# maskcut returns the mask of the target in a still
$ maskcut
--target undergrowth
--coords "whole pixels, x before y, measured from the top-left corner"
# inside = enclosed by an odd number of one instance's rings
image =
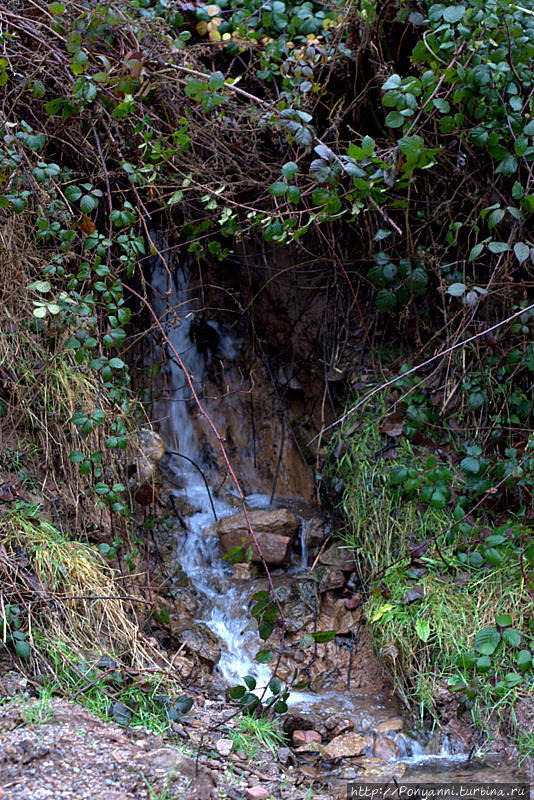
[[[367,406],[346,423],[336,442],[338,458],[331,466],[334,481],[343,480],[342,510],[345,519],[344,544],[355,553],[367,594],[366,611],[377,651],[409,708],[419,705],[421,722],[428,713],[438,720],[447,704],[453,704],[458,714],[469,711],[475,724],[492,737],[499,728],[512,735],[524,751],[529,752],[527,731],[514,724],[514,709],[521,700],[534,698],[534,630],[531,619],[534,555],[531,520],[520,499],[532,487],[534,459],[527,447],[518,470],[516,453],[491,448],[491,437],[485,437],[486,448],[473,443],[483,438],[466,439],[466,430],[450,426],[451,416],[444,415],[431,429],[406,408],[414,399],[414,392],[392,398],[393,408],[383,399]],[[420,399],[415,409],[431,408],[424,382],[416,384]]]

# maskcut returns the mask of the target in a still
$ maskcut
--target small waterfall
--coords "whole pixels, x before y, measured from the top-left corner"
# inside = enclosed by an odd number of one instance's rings
[[[187,502],[193,513],[187,519],[187,531],[178,533],[176,559],[204,600],[201,620],[220,638],[223,648],[217,668],[227,685],[240,682],[245,675],[255,676],[259,687],[266,685],[270,678],[270,669],[254,661],[254,654],[261,648],[256,633],[250,630],[247,596],[232,579],[232,567],[220,558],[217,538],[203,533],[214,522],[213,509],[218,519],[236,512],[235,508],[209,496],[202,476],[194,464],[203,469],[202,457],[191,421],[192,394],[181,368],[167,344],[166,378],[171,392],[171,430],[164,431],[168,449],[177,451],[170,459],[170,468],[183,488],[175,493]],[[196,390],[201,396],[206,370],[206,357],[193,340],[192,332],[198,313],[195,301],[191,296],[186,265],[174,269],[171,260],[155,257],[151,277],[154,307],[170,341],[191,375]],[[221,355],[228,359],[236,356],[236,344],[231,338],[223,336],[215,323],[209,325],[217,334]],[[162,252],[166,245],[157,234],[151,233],[151,238]],[[166,408],[160,415],[166,416]]]

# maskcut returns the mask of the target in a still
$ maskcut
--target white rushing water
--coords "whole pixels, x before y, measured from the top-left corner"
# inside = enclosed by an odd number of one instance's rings
[[[176,437],[177,450],[183,457],[171,455],[170,467],[183,487],[175,494],[185,500],[193,512],[187,519],[187,531],[178,534],[176,559],[197,590],[204,597],[202,622],[206,623],[221,641],[222,650],[217,669],[226,683],[231,685],[240,682],[245,675],[255,676],[259,687],[265,686],[270,678],[270,669],[254,660],[254,655],[261,647],[256,632],[252,629],[247,597],[232,578],[231,566],[221,559],[216,536],[205,536],[205,531],[214,521],[214,509],[218,519],[234,513],[236,508],[210,496],[202,475],[194,464],[203,469],[202,457],[191,421],[190,409],[192,393],[179,364],[167,344],[166,382],[172,391],[170,407],[172,430]],[[195,302],[190,295],[186,270],[182,267],[174,270],[171,262],[156,258],[152,272],[153,304],[173,347],[180,356],[193,380],[196,391],[201,392],[206,370],[206,358],[191,339],[191,328],[195,319]],[[236,356],[236,346],[230,337],[219,335],[220,356],[227,360]],[[156,235],[152,234],[159,248],[164,250],[165,246]],[[216,325],[209,324],[221,334]]]

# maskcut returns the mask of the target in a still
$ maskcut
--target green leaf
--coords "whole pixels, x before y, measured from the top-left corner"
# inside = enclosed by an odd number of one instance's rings
[[[434,98],[433,103],[434,107],[439,111],[444,114],[450,113],[450,104],[446,100],[439,98]]]
[[[185,714],[189,712],[193,706],[194,702],[193,698],[186,695],[180,695],[176,700],[173,705],[180,714]]]
[[[269,688],[272,693],[272,694],[276,695],[280,693],[281,689],[281,684],[278,678],[274,677],[273,677],[269,683]]]
[[[502,635],[503,641],[511,647],[519,647],[521,642],[522,637],[520,632],[513,628],[508,628],[503,631]]]
[[[64,13],[66,9],[66,5],[64,3],[58,2],[52,2],[50,5],[50,9],[55,15],[59,15]]]
[[[298,171],[298,165],[294,162],[290,161],[283,164],[281,169],[283,177],[287,180],[292,180]]]
[[[482,252],[484,248],[484,244],[477,244],[472,248],[470,252],[469,259],[468,259],[470,262],[476,259]]]
[[[288,184],[286,182],[278,181],[271,185],[268,190],[270,194],[276,197],[283,196],[286,192],[288,188]]]
[[[480,470],[480,462],[477,458],[470,456],[466,456],[460,463],[460,467],[463,472],[474,475],[478,474]]]
[[[15,642],[15,651],[19,657],[26,659],[30,657],[31,652],[29,643],[26,641],[17,639]]]
[[[463,17],[467,8],[463,5],[456,5],[447,7],[443,13],[443,21],[453,24],[459,22]]]
[[[293,185],[290,185],[287,190],[287,197],[292,203],[297,204],[301,198],[301,194],[299,188]]]
[[[240,699],[244,696],[246,692],[246,688],[241,685],[232,687],[227,691],[231,699]]]
[[[483,673],[487,673],[491,669],[492,663],[488,656],[482,656],[476,660],[476,667],[479,672]]]
[[[391,89],[395,89],[400,87],[402,83],[401,77],[397,74],[394,74],[388,78],[386,82],[382,86],[382,91],[386,91]]]
[[[501,614],[496,617],[495,621],[498,626],[503,627],[508,627],[512,625],[512,619],[510,615],[506,614]]]
[[[418,636],[421,641],[426,643],[428,641],[430,634],[430,625],[428,621],[421,618],[417,618],[415,625],[415,629]]]
[[[510,250],[510,247],[507,243],[498,241],[491,241],[488,245],[488,249],[495,254],[499,254]]]
[[[118,357],[114,357],[109,360],[108,365],[113,369],[122,369],[126,366],[124,362],[119,358]]]
[[[96,208],[98,203],[96,199],[90,195],[84,195],[80,201],[80,210],[85,214],[89,214]]]
[[[447,288],[446,293],[454,297],[459,297],[463,295],[467,288],[467,287],[464,283],[458,282],[453,284]]]
[[[78,450],[75,450],[71,452],[69,456],[69,460],[73,463],[80,463],[84,460],[84,456],[82,452]]]
[[[66,199],[70,202],[77,202],[82,195],[82,191],[78,186],[74,185],[70,185],[65,188],[64,192]]]
[[[43,294],[48,293],[51,289],[51,284],[47,281],[39,280],[30,284],[28,287],[31,290],[33,290]]]
[[[325,643],[330,641],[334,639],[336,635],[336,630],[330,630],[328,631],[319,631],[311,634],[315,642],[320,643]]]
[[[518,668],[521,673],[527,672],[532,666],[533,662],[531,653],[527,650],[521,650],[516,657],[516,661]]]
[[[524,126],[523,130],[523,134],[527,135],[534,136],[534,119],[532,120],[531,120]]]
[[[529,257],[530,253],[530,248],[526,243],[522,242],[517,242],[514,246],[514,253],[516,257],[520,264],[524,263],[525,260]]]
[[[508,672],[505,676],[505,680],[506,684],[509,688],[513,688],[523,683],[524,678],[523,680],[522,676],[517,673],[513,672]]]
[[[213,90],[218,90],[223,86],[225,82],[225,78],[222,72],[216,71],[211,74],[208,81],[209,88]]]
[[[500,634],[496,628],[492,627],[486,627],[477,632],[474,642],[474,646],[476,650],[484,655],[489,656],[493,654],[497,648],[501,640]]]
[[[249,690],[252,691],[256,688],[257,683],[255,678],[252,676],[248,675],[243,678],[244,682]]]
[[[392,128],[399,128],[403,126],[407,119],[401,115],[398,111],[391,111],[386,117],[385,121],[386,125]]]
[[[268,650],[261,650],[256,654],[255,659],[258,663],[263,664],[271,663],[273,659],[273,655],[272,651]]]
[[[375,140],[367,135],[363,138],[361,146],[363,150],[367,156],[372,156],[374,152],[375,146]]]

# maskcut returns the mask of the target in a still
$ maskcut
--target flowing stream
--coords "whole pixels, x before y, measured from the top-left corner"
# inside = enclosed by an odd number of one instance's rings
[[[213,521],[236,512],[235,505],[218,499],[206,485],[202,472],[209,474],[192,421],[193,406],[190,389],[179,364],[166,344],[166,390],[171,398],[159,415],[163,419],[171,407],[170,424],[162,431],[168,449],[175,452],[168,460],[168,468],[171,472],[177,498],[188,504],[187,532],[177,528],[175,558],[201,598],[201,620],[217,636],[221,644],[221,656],[216,668],[220,682],[227,686],[242,682],[244,675],[254,675],[259,687],[267,686],[271,675],[270,667],[257,663],[253,655],[262,647],[250,615],[249,606],[250,590],[244,590],[242,584],[233,578],[231,566],[221,559],[217,537],[204,534]],[[153,304],[170,341],[186,366],[199,393],[207,372],[210,354],[206,347],[195,343],[199,333],[194,328],[201,318],[197,299],[191,294],[186,269],[182,266],[174,268],[172,261],[154,258],[152,273]],[[399,734],[396,739],[399,749],[398,759],[406,765],[405,778],[432,781],[471,781],[512,780],[519,772],[492,759],[468,759],[468,755],[456,742],[452,743],[445,737],[420,730],[417,735]],[[305,709],[342,712],[354,720],[356,730],[369,731],[377,721],[391,715],[391,701],[387,697],[327,692],[320,695],[294,692],[290,696],[290,705]],[[230,363],[238,357],[238,344],[212,321],[207,331],[204,323],[203,335],[217,343],[217,355],[223,364]],[[304,521],[300,535],[300,564],[295,567],[302,571],[309,565]],[[270,497],[256,493],[246,498],[250,507],[260,508],[269,506]],[[164,250],[164,242],[152,234],[158,245]]]

